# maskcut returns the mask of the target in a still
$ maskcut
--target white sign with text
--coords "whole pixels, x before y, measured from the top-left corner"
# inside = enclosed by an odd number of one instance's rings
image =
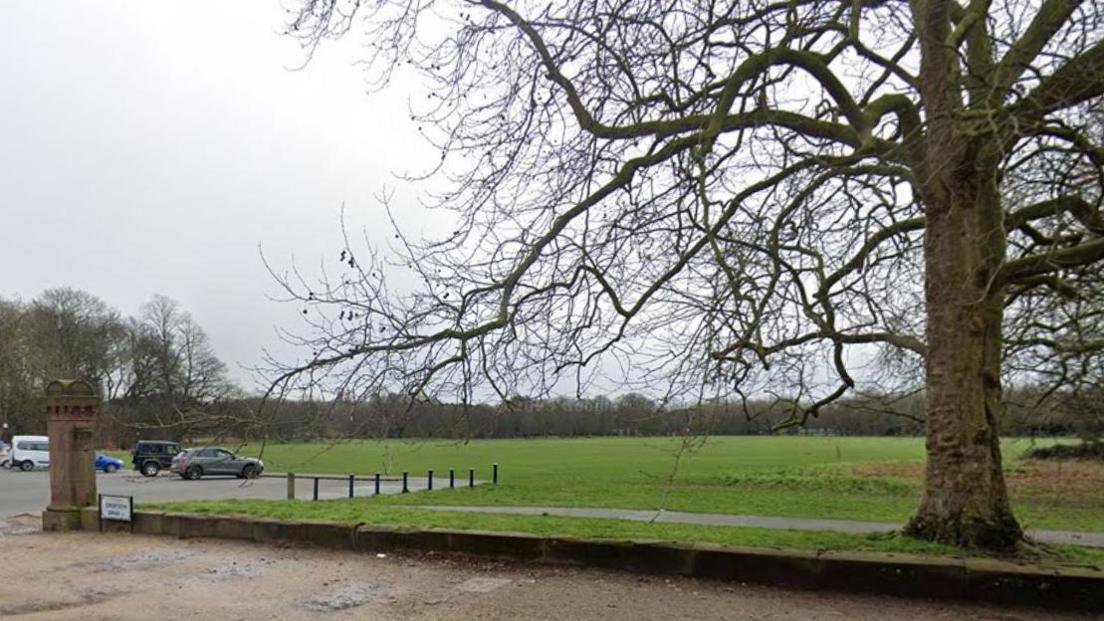
[[[129,496],[118,496],[100,495],[100,519],[118,521],[131,522],[133,518],[133,498]]]

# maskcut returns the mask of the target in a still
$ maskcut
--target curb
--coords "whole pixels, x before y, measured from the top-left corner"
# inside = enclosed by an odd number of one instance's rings
[[[633,572],[759,584],[768,586],[942,599],[952,598],[987,603],[1022,605],[1074,610],[1104,610],[1104,571],[1091,567],[1042,567],[981,558],[940,558],[878,553],[789,551],[731,547],[705,544],[684,545],[655,541],[619,541],[545,537],[518,533],[395,528],[344,524],[299,522],[152,512],[134,512],[133,533],[191,538],[222,538],[267,543],[279,541],[298,542],[327,548],[365,552],[432,551],[486,556],[541,563],[597,567]],[[82,510],[81,525],[86,531],[99,529],[98,510],[91,506]],[[130,525],[120,522],[104,522],[104,532],[130,531]]]

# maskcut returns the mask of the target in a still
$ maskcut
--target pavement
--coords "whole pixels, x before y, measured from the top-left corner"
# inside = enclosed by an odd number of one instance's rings
[[[598,508],[477,506],[415,505],[419,508],[441,511],[609,519],[647,522],[689,524],[732,527],[752,527],[778,530],[825,531],[864,534],[892,532],[901,528],[900,524],[841,520],[689,513],[673,511],[651,511]],[[1036,541],[1052,544],[1070,544],[1091,547],[1104,548],[1104,533],[1044,530],[1028,530],[1027,535]]]
[[[153,502],[236,499],[286,499],[286,479],[281,476],[242,480],[232,477],[205,477],[198,481],[189,481],[168,473],[163,473],[157,477],[147,478],[135,472],[123,470],[112,474],[97,473],[97,493],[133,496],[136,502]],[[50,503],[49,473],[46,469],[29,472],[0,469],[0,519],[26,513],[39,513]],[[319,499],[343,498],[348,496],[348,483],[344,480],[319,480]],[[296,475],[296,499],[309,500],[313,498],[313,480],[307,475]],[[381,483],[381,494],[401,493],[401,481],[384,479]],[[365,496],[374,494],[374,483],[370,481],[358,481],[355,486],[354,495]],[[410,477],[408,487],[412,492],[426,489],[425,477]],[[442,485],[438,478],[434,485]]]
[[[558,567],[430,554],[375,554],[227,541],[84,532],[7,534],[0,528],[4,562],[0,564],[0,619],[18,621],[146,621],[163,618],[178,621],[317,621],[367,619],[386,621],[465,621],[469,620],[612,621],[794,621],[798,620],[895,621],[1063,621],[1097,618],[1093,615],[980,605],[968,603],[793,590],[684,578],[647,576],[586,568]]]

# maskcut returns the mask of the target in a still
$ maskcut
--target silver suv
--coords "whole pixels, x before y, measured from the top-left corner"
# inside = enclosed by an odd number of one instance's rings
[[[254,478],[263,473],[264,465],[261,460],[247,457],[240,457],[225,448],[207,448],[189,449],[172,458],[171,471],[188,480],[197,480],[206,475],[231,475],[241,478]]]

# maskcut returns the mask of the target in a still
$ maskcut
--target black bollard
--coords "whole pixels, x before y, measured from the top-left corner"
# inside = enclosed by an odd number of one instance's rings
[[[450,489],[455,489],[455,469],[450,467],[449,472],[449,485]]]
[[[470,467],[469,472],[469,487],[474,487],[475,475],[475,469]]]
[[[433,470],[429,469],[427,473],[427,491],[433,491]]]
[[[493,465],[493,484],[496,485],[498,484],[499,476],[499,466],[496,462]]]
[[[381,475],[377,472],[374,479],[374,494],[378,496],[381,492]]]
[[[319,496],[319,480],[316,476],[313,481],[313,500],[318,502]]]
[[[408,473],[404,471],[402,475],[402,493],[409,493],[408,482]]]
[[[348,480],[348,494],[350,499],[354,498],[355,490],[354,492],[355,480],[355,475],[350,473]]]

